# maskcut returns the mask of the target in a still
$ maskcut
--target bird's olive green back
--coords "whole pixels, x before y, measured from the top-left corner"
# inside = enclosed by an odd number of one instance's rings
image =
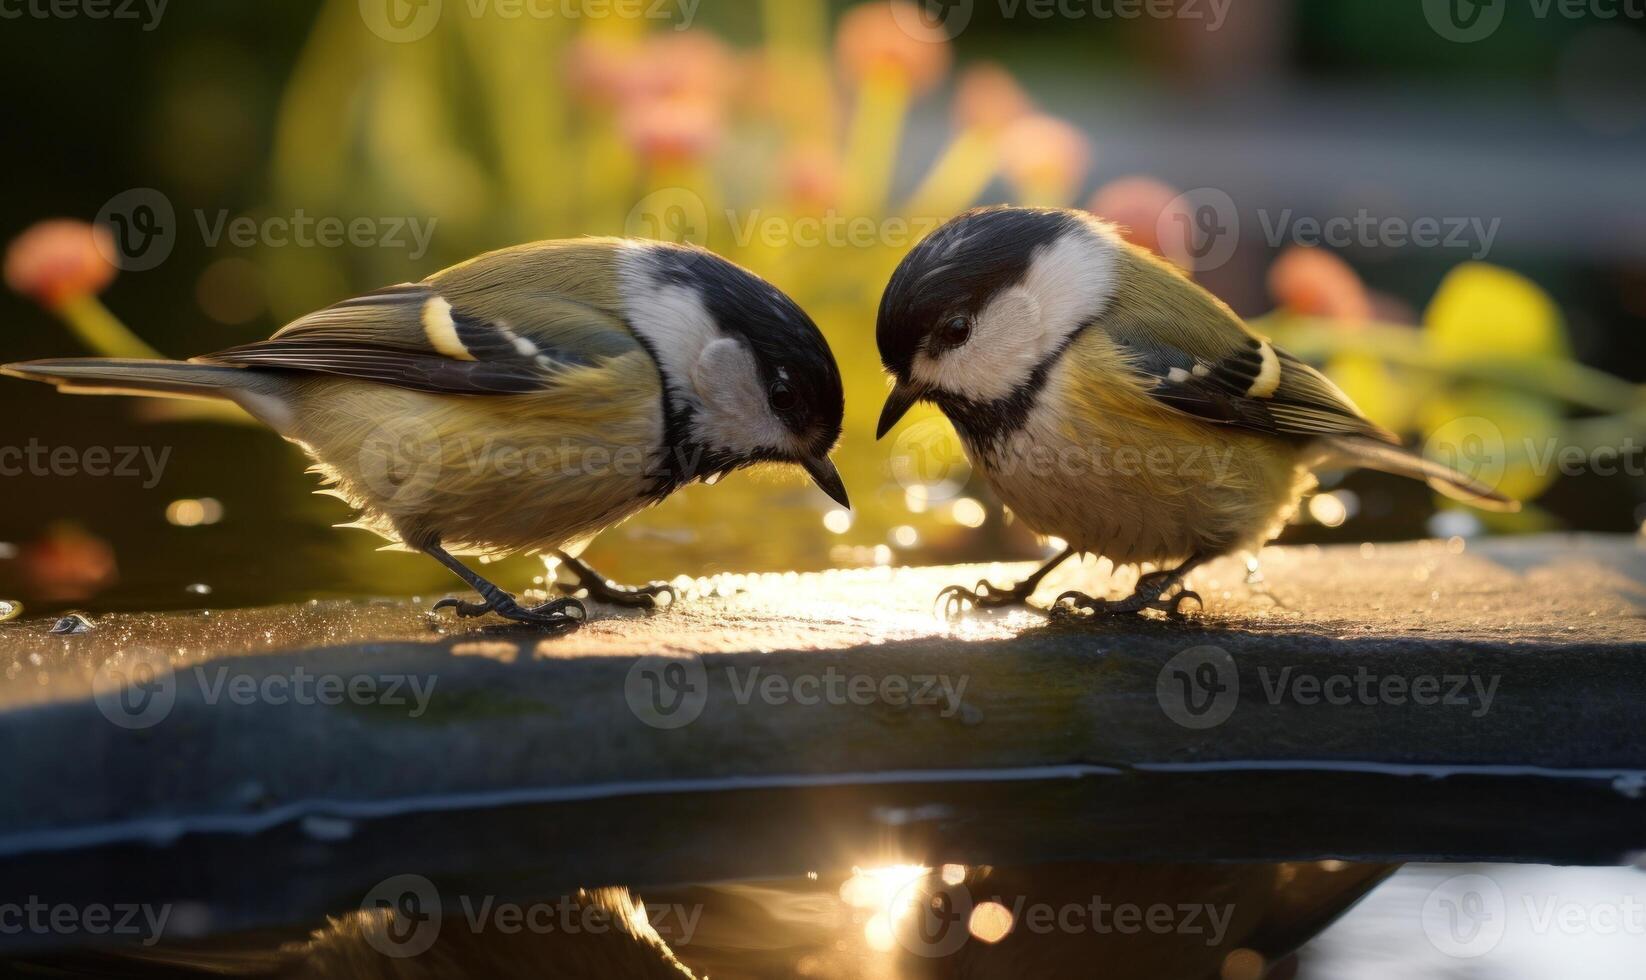
[[[1352,433],[1388,440],[1395,438],[1365,418],[1355,404],[1323,374],[1252,332],[1228,306],[1169,264],[1138,247],[1125,245],[1118,264],[1116,289],[1097,327],[1156,400],[1204,420],[1276,434],[1299,436]]]
[[[562,384],[568,367],[590,367],[644,350],[624,317],[617,282],[617,255],[625,245],[617,239],[586,239],[523,245],[488,253],[436,274],[419,283],[394,286],[340,302],[294,321],[268,340],[209,355],[205,360],[249,366],[304,371],[371,381],[424,391],[457,394],[527,394]]]

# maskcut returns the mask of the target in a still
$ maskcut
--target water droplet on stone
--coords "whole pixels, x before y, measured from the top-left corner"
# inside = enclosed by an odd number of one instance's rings
[[[71,635],[87,633],[93,630],[93,624],[81,614],[70,614],[59,619],[48,632],[53,635]]]

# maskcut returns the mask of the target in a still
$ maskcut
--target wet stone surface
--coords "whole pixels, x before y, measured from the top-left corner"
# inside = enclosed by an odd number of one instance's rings
[[[23,617],[0,626],[0,853],[75,849],[112,840],[169,841],[202,828],[248,832],[278,824],[457,806],[725,791],[728,787],[899,784],[946,779],[1057,778],[1151,767],[1286,766],[1496,767],[1585,771],[1619,799],[1639,798],[1646,743],[1646,547],[1635,537],[1546,537],[1495,541],[1269,549],[1256,585],[1237,561],[1216,562],[1191,579],[1207,608],[1192,616],[1057,624],[1026,610],[940,621],[932,608],[940,588],[986,577],[1003,586],[1033,566],[889,569],[718,579],[662,613],[636,614],[591,604],[591,622],[574,636],[546,640],[493,619],[459,621],[425,613],[435,597],[155,615],[88,615],[89,632],[53,634],[54,618]],[[1042,586],[1041,605],[1068,587],[1124,595],[1133,577],[1092,564],[1068,569]]]

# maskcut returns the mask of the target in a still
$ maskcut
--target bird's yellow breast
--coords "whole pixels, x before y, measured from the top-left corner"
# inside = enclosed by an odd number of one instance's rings
[[[1175,563],[1197,554],[1209,556],[1257,546],[1277,534],[1311,482],[1293,446],[1266,436],[1202,422],[1155,402],[1127,373],[1113,369],[1119,354],[1099,330],[1084,332],[1051,369],[1024,426],[990,450],[974,448],[973,455],[1001,500],[1035,532],[1062,538],[1078,549],[1102,555],[1118,563]]]
[[[663,448],[661,381],[654,362],[639,350],[592,366],[570,368],[544,391],[529,394],[489,396],[435,394],[364,382],[318,377],[297,386],[295,424],[286,435],[305,446],[339,495],[362,511],[361,525],[412,547],[433,537],[455,553],[501,553],[559,547],[615,524],[650,504]]]

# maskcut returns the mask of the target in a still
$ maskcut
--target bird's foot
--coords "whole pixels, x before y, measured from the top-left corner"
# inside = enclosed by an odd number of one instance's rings
[[[986,580],[980,580],[972,590],[958,585],[947,586],[937,595],[936,604],[946,618],[951,619],[959,618],[968,608],[987,609],[1026,604],[1039,582],[1024,582],[1007,589],[996,587]]]
[[[676,587],[666,582],[652,582],[642,586],[625,586],[608,580],[591,567],[577,559],[563,556],[561,560],[563,566],[575,576],[575,583],[556,583],[557,590],[569,594],[583,590],[591,600],[629,608],[660,608],[674,604],[680,598]]]
[[[1185,601],[1192,600],[1203,609],[1204,601],[1198,593],[1185,588],[1170,596],[1163,595],[1174,583],[1173,579],[1160,573],[1140,577],[1137,590],[1125,599],[1109,600],[1093,597],[1077,591],[1065,592],[1058,597],[1052,608],[1055,614],[1066,617],[1134,615],[1150,609],[1157,610],[1174,617],[1183,615],[1180,607]]]
[[[511,621],[542,628],[557,635],[574,631],[586,620],[587,612],[583,604],[575,598],[561,598],[530,607],[522,606],[512,597],[498,589],[479,603],[465,601],[450,597],[438,601],[432,609],[436,612],[443,608],[452,608],[458,617],[467,618],[493,613]]]

